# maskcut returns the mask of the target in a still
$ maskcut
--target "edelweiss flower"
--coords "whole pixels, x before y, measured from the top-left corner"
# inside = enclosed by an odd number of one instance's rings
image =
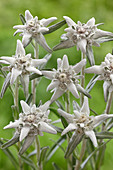
[[[57,70],[53,69],[53,71],[42,71],[42,74],[49,79],[52,80],[52,81],[48,87],[47,86],[47,90],[49,90],[53,89],[54,93],[51,99],[51,102],[55,101],[58,98],[65,92],[68,90],[77,98],[79,98],[78,90],[79,91],[83,93],[89,97],[91,96],[79,85],[79,83],[78,79],[83,78],[79,75],[76,75],[81,71],[82,67],[86,64],[86,59],[84,59],[75,65],[73,66],[69,65],[67,56],[65,54],[62,61],[59,57],[57,60],[57,64],[58,66]]]
[[[109,118],[113,117],[113,114],[110,115],[106,114],[99,115],[94,117],[95,116],[89,116],[90,112],[89,108],[88,99],[87,97],[84,97],[84,102],[80,110],[73,110],[74,114],[70,114],[60,109],[58,109],[58,113],[65,118],[69,125],[63,130],[62,135],[64,135],[70,131],[74,131],[74,132],[70,140],[69,147],[73,142],[76,148],[77,144],[79,144],[83,137],[85,135],[90,138],[94,146],[96,147],[98,146],[97,141],[95,134],[93,130],[95,128],[99,125],[104,121]],[[68,154],[70,154],[69,152]]]
[[[19,116],[19,120],[17,120],[14,122],[9,122],[11,123],[3,128],[5,129],[12,128],[16,128],[16,134],[19,134],[19,139],[20,143],[24,138],[25,140],[25,141],[20,151],[21,154],[31,145],[34,140],[35,136],[38,135],[43,136],[43,133],[41,132],[45,132],[55,134],[58,132],[49,125],[49,124],[51,121],[48,117],[50,110],[49,112],[48,108],[50,104],[50,101],[46,102],[44,105],[40,105],[42,106],[36,108],[36,106],[35,104],[30,107],[27,103],[22,100],[20,102],[22,107],[23,113],[20,113]]]
[[[52,22],[56,20],[57,19],[56,17],[52,17],[47,19],[44,18],[40,20],[39,21],[37,16],[33,18],[33,17],[29,11],[30,10],[26,10],[25,13],[25,21],[26,21],[25,25],[17,25],[12,28],[16,29],[17,29],[17,30],[14,35],[15,35],[20,32],[22,32],[21,36],[22,35],[23,36],[22,41],[24,47],[25,47],[30,43],[32,39],[36,39],[34,40],[38,43],[46,50],[50,53],[52,52],[52,51],[49,46],[48,46],[44,37],[43,34],[45,31],[49,31],[49,29],[45,27],[47,26]]]
[[[13,84],[15,80],[16,80],[19,75],[20,77],[20,79],[22,84],[24,88],[25,95],[29,94],[28,93],[29,79],[30,72],[36,73],[37,74],[42,75],[41,71],[39,71],[39,70],[34,67],[36,67],[41,64],[46,62],[46,59],[33,59],[31,58],[31,54],[29,54],[25,55],[25,51],[22,44],[20,40],[17,40],[16,54],[15,55],[11,57],[3,56],[1,58],[0,63],[9,64],[10,64],[10,66],[4,67],[2,68],[9,71],[10,71],[11,75],[10,82],[10,84]]]
[[[64,30],[68,33],[62,35],[61,38],[62,40],[60,44],[56,45],[53,49],[53,50],[57,50],[67,48],[69,48],[76,45],[77,46],[77,50],[81,49],[81,52],[86,53],[91,64],[92,65],[94,65],[94,58],[92,49],[92,45],[97,46],[97,47],[101,45],[99,44],[108,41],[113,40],[113,33],[105,31],[98,29],[97,30],[97,26],[102,25],[100,24],[95,25],[95,18],[91,18],[86,24],[82,24],[79,20],[77,24],[70,18],[66,16],[64,16],[64,18],[66,21],[69,27]]]
[[[85,73],[92,73],[99,74],[99,76],[95,79],[98,80],[104,80],[103,88],[104,92],[104,97],[106,102],[107,101],[108,95],[108,93],[113,91],[113,55],[109,53],[108,53],[105,58],[104,62],[102,62],[100,66],[95,65],[86,69],[85,68]]]

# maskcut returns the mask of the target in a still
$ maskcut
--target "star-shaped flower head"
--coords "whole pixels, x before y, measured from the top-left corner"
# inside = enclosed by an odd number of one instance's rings
[[[96,133],[92,130],[95,128],[99,125],[104,121],[109,118],[113,117],[113,114],[109,115],[108,114],[104,114],[96,116],[90,116],[90,111],[88,101],[88,99],[85,95],[84,100],[84,102],[82,106],[79,110],[73,110],[74,114],[70,114],[60,109],[58,109],[58,113],[65,118],[69,125],[63,130],[62,135],[64,135],[69,132],[71,131],[75,131],[74,132],[70,140],[66,153],[66,157],[67,157],[74,151],[71,148],[76,149],[75,148],[81,141],[84,135],[85,135],[90,138],[90,139],[95,147],[97,147],[98,146],[97,141],[95,134]]]
[[[104,62],[101,63],[101,65],[95,65],[86,69],[85,68],[85,73],[92,73],[99,74],[99,76],[95,79],[98,80],[104,80],[103,86],[104,96],[105,101],[107,101],[109,92],[112,92],[113,90],[113,55],[109,53],[108,53],[105,58]]]
[[[76,45],[78,51],[80,48],[81,52],[82,52],[86,54],[88,58],[91,65],[94,65],[94,58],[92,49],[92,45],[99,47],[101,42],[102,43],[108,41],[113,40],[113,33],[101,30],[96,27],[100,25],[101,24],[96,24],[95,26],[95,18],[91,18],[85,25],[83,22],[83,24],[79,21],[78,20],[77,24],[70,18],[66,16],[64,16],[64,18],[66,21],[69,27],[64,30],[68,33],[62,35],[61,38],[62,40],[60,44],[56,45],[53,49],[53,50],[57,50],[61,49],[68,48],[72,47]]]
[[[80,86],[79,81],[78,79],[83,78],[79,75],[76,75],[81,71],[82,67],[86,64],[86,59],[81,60],[80,62],[73,66],[69,65],[68,59],[66,55],[64,55],[62,61],[59,57],[57,60],[57,70],[53,69],[53,71],[42,71],[42,74],[49,79],[52,80],[52,81],[48,87],[47,86],[47,90],[49,90],[53,89],[54,93],[51,99],[51,102],[55,101],[58,98],[65,92],[68,90],[77,98],[79,98],[78,90],[79,91],[83,93],[89,97],[91,96]]]
[[[41,45],[44,49],[50,53],[52,52],[52,51],[48,45],[47,44],[45,39],[43,35],[43,33],[49,31],[49,30],[46,26],[50,25],[49,24],[57,19],[56,17],[53,17],[46,19],[45,18],[41,19],[40,21],[36,15],[33,19],[33,17],[29,11],[30,10],[26,10],[25,13],[25,21],[26,21],[24,25],[17,25],[12,28],[17,29],[17,31],[13,34],[16,35],[16,34],[21,32],[23,33],[19,34],[23,36],[22,41],[24,47],[25,47],[30,43],[32,39],[36,39],[34,40]]]
[[[31,58],[31,54],[27,54],[26,56],[25,51],[25,50],[20,40],[17,40],[17,44],[16,51],[15,55],[11,57],[3,56],[1,58],[0,63],[9,64],[10,64],[10,66],[4,67],[2,68],[9,71],[11,75],[10,80],[10,84],[13,84],[17,78],[19,76],[20,76],[20,80],[23,86],[26,97],[28,93],[29,82],[29,78],[30,72],[36,73],[37,74],[42,75],[41,71],[35,68],[37,67],[41,64],[45,63],[46,61],[47,63],[46,59],[33,59]]]
[[[21,154],[31,145],[34,140],[35,136],[38,135],[43,136],[43,133],[41,132],[46,132],[48,133],[55,134],[58,132],[55,129],[50,126],[50,124],[51,120],[47,118],[50,112],[50,110],[48,110],[50,103],[50,101],[46,102],[45,104],[38,107],[34,104],[30,107],[27,103],[22,100],[20,101],[22,108],[23,112],[19,114],[19,119],[14,122],[10,122],[10,124],[4,127],[4,129],[13,128],[17,129],[16,130],[16,134],[19,134],[19,139],[20,143],[23,139],[25,139],[24,143],[20,151]]]

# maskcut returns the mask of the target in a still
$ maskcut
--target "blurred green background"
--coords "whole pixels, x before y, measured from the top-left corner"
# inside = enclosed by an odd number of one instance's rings
[[[72,18],[75,22],[79,20],[84,23],[92,17],[95,17],[97,23],[104,23],[104,25],[100,26],[100,29],[113,32],[113,1],[109,0],[0,0],[0,56],[12,56],[15,52],[17,39],[22,39],[18,35],[14,38],[13,35],[14,31],[12,26],[21,24],[19,16],[20,13],[24,14],[25,10],[29,9],[33,16],[38,16],[39,19],[46,18],[53,16],[57,17],[60,22],[63,18],[63,16],[68,16]],[[13,99],[11,94],[8,89],[2,100],[0,98],[0,138],[10,139],[12,137],[14,130],[3,130],[3,127],[8,124],[12,120],[13,120],[12,116],[11,105],[13,105]],[[90,107],[96,111],[99,114],[103,113],[104,109],[105,109],[105,105],[102,86],[103,82],[97,82],[94,88],[91,92],[92,98],[90,101]],[[56,61],[58,57],[62,58],[63,55],[66,54],[68,55],[70,64],[74,64],[80,60],[80,52],[77,52],[75,47],[69,49],[63,50],[57,52],[53,52],[52,58],[51,58],[46,67],[51,68],[56,67]],[[108,42],[103,44],[99,48],[95,47],[93,49],[94,51],[96,64],[100,64],[104,58],[107,53],[112,52],[113,42]],[[46,92],[46,87],[51,82],[43,77],[37,89],[37,104],[41,99],[43,103],[50,99],[51,94],[48,92]],[[107,144],[107,150],[106,148],[104,163],[101,170],[105,170],[107,169],[112,170],[113,168],[112,161],[113,163],[113,140]],[[63,151],[59,149],[55,154],[53,158],[48,162],[45,169],[53,170],[51,163],[54,162],[59,164],[62,169],[66,169],[66,162],[63,156]],[[45,36],[48,43],[51,48],[59,42],[61,34],[63,35],[65,26],[54,32]],[[14,168],[12,164],[6,155],[0,150],[0,170],[13,170]],[[52,146],[53,143],[50,139],[56,140],[59,137],[53,135],[49,135],[45,133],[43,137],[40,138],[41,143],[41,147],[48,145]],[[44,57],[47,52],[40,47],[40,58]],[[26,53],[29,52],[33,53],[32,47],[29,45],[26,49]],[[20,100],[25,98],[24,97],[22,90],[20,90]],[[0,89],[1,89],[4,79],[0,77]],[[90,78],[93,76],[86,76],[86,85]],[[15,147],[10,148],[16,155]],[[64,146],[66,149],[66,142]],[[51,118],[52,112],[50,116]],[[89,64],[86,65],[89,66]]]

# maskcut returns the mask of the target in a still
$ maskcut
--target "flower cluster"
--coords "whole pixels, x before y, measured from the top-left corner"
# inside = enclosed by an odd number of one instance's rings
[[[22,142],[22,146],[19,151],[19,154],[22,155],[33,142],[37,135],[43,136],[43,132],[45,132],[53,134],[57,134],[57,130],[61,131],[61,136],[63,135],[67,136],[70,132],[71,135],[65,155],[65,159],[71,154],[79,143],[85,138],[89,138],[93,142],[94,147],[98,147],[98,143],[96,135],[96,127],[103,123],[103,122],[109,118],[113,118],[113,114],[100,114],[95,116],[93,115],[90,116],[90,110],[88,100],[91,97],[89,93],[90,91],[87,87],[91,86],[97,80],[104,80],[103,88],[105,101],[107,101],[109,93],[113,92],[113,55],[107,54],[103,63],[99,66],[93,64],[95,63],[92,49],[92,45],[96,46],[100,46],[100,43],[108,41],[113,40],[113,33],[101,30],[96,27],[102,24],[95,24],[95,18],[91,18],[86,24],[82,24],[79,20],[77,24],[70,18],[64,15],[64,18],[68,26],[69,27],[64,30],[68,33],[61,35],[62,40],[60,44],[56,45],[53,49],[54,51],[65,48],[69,48],[76,45],[78,50],[80,49],[82,54],[82,58],[80,62],[79,62],[74,65],[69,65],[69,63],[67,55],[64,55],[62,59],[60,58],[57,59],[57,69],[53,68],[52,70],[44,69],[42,67],[38,68],[41,64],[45,65],[48,60],[47,56],[42,59],[36,58],[30,54],[25,54],[25,48],[28,44],[32,43],[35,52],[38,53],[38,47],[37,43],[41,45],[48,53],[52,53],[51,49],[46,42],[43,34],[54,31],[60,27],[61,27],[61,22],[54,25],[50,27],[46,27],[58,18],[52,17],[47,19],[43,18],[44,19],[39,20],[37,16],[33,18],[33,17],[27,9],[25,12],[24,25],[17,25],[12,28],[17,29],[17,31],[13,34],[21,33],[22,38],[22,42],[19,40],[17,40],[16,54],[11,57],[5,56],[0,57],[0,63],[7,65],[2,67],[2,71],[5,71],[6,79],[3,85],[2,96],[8,87],[13,84],[15,89],[13,94],[15,103],[15,107],[18,111],[18,90],[17,86],[22,85],[24,90],[26,101],[22,100],[20,101],[22,109],[22,112],[18,114],[19,119],[9,123],[9,124],[3,128],[6,129],[15,128],[15,133],[12,139],[2,145],[3,150],[4,149],[18,142]],[[75,98],[75,100],[79,98],[79,91],[81,94],[80,103],[82,104],[81,108],[76,101],[77,107],[70,111],[70,99],[65,100],[66,112],[63,105],[58,101],[56,103],[58,107],[59,107],[57,111],[53,109],[57,116],[61,118],[64,129],[51,125],[51,119],[48,118],[50,111],[49,109],[50,105],[65,93],[69,90]],[[35,106],[36,87],[37,83],[34,79],[38,76],[44,76],[52,81],[48,86],[46,90],[53,90],[50,92],[54,92],[51,98],[44,104],[37,107]],[[84,84],[85,77],[84,73],[94,73],[98,75],[95,80],[91,80],[87,85],[86,90]],[[31,86],[33,94],[33,98],[29,98],[29,89],[30,79],[32,81]],[[86,54],[90,62],[91,67],[85,69],[86,65]],[[109,99],[107,105],[110,109]],[[64,125],[63,121],[66,121],[66,126]],[[31,79],[31,73],[34,73]],[[102,128],[103,131],[107,129]],[[73,130],[75,132],[72,134]],[[37,80],[40,81],[40,78]],[[84,98],[84,102],[82,101]],[[109,125],[112,127],[113,125]]]
[[[95,65],[86,69],[85,70],[86,73],[92,73],[99,74],[99,76],[95,79],[98,80],[104,80],[103,88],[104,92],[104,97],[106,102],[107,101],[108,95],[108,93],[113,91],[113,55],[109,53],[108,53],[105,58],[104,62],[102,62],[100,66]]]
[[[22,107],[23,113],[20,113],[19,115],[19,119],[14,122],[10,122],[10,124],[4,127],[4,129],[13,128],[17,129],[16,130],[16,134],[20,135],[19,136],[19,141],[21,142],[24,138],[25,140],[24,145],[20,152],[21,152],[21,154],[31,145],[34,140],[35,136],[38,135],[43,136],[43,133],[41,132],[45,132],[55,134],[58,132],[49,125],[51,121],[52,120],[48,119],[48,116],[50,112],[48,109],[50,104],[50,101],[46,102],[45,104],[38,107],[37,108],[35,104],[30,107],[27,103],[22,100],[20,102]]]

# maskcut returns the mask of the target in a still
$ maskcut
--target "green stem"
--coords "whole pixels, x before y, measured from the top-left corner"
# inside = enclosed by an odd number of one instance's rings
[[[77,162],[76,167],[75,165],[75,170],[80,170],[80,166],[85,152],[86,146],[86,139],[83,139],[82,146],[79,159]]]
[[[18,101],[18,92],[19,84],[19,80],[18,77],[15,83],[15,87],[14,98],[14,104],[17,108],[17,110],[19,110]]]
[[[86,139],[83,139],[82,144],[80,155],[80,159],[78,160],[76,166],[75,165],[75,170],[79,170],[80,168],[80,164],[81,166],[82,159],[84,155],[86,147]],[[81,81],[81,85],[84,89],[85,85],[85,73],[84,72],[85,66],[84,66],[81,71],[81,75],[82,77]],[[80,105],[82,106],[84,99],[84,95],[85,94],[81,93],[80,98]],[[83,53],[81,53],[81,60],[85,59],[86,57],[87,56]]]
[[[38,164],[40,157],[40,144],[38,136],[36,136],[36,148],[37,152],[36,153],[36,157],[38,168],[40,170],[42,170],[43,169],[42,162],[39,166]]]
[[[82,77],[81,81],[81,85],[84,89],[85,85],[85,73],[84,72],[85,66],[84,66],[81,71],[81,75]],[[84,99],[84,95],[85,94],[81,93],[80,98],[80,105],[82,106]],[[83,53],[81,53],[81,60],[85,59],[86,57],[87,56]]]
[[[113,92],[109,92],[108,100],[106,106],[105,113],[108,114],[109,114],[112,102],[113,94]]]
[[[32,104],[35,104],[36,100],[36,80],[34,80],[36,79],[32,80],[32,93],[33,95]],[[39,47],[37,42],[35,41],[34,55],[34,56],[37,60],[39,57]]]

